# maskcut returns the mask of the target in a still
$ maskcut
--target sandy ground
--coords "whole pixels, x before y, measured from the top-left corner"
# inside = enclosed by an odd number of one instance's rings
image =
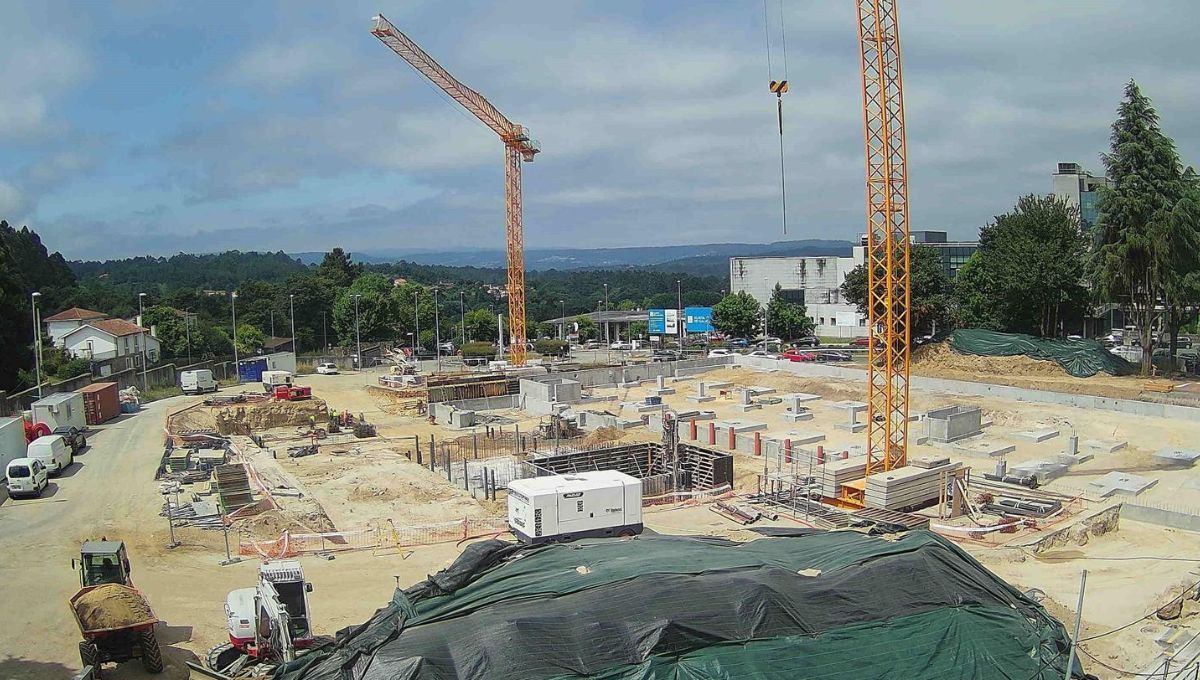
[[[0,532],[6,549],[0,553],[6,609],[23,613],[23,625],[0,627],[0,678],[67,678],[78,668],[77,635],[66,601],[79,585],[69,563],[81,540],[103,535],[128,541],[135,583],[146,593],[160,620],[169,668],[165,678],[187,678],[183,663],[224,640],[223,600],[228,591],[253,584],[256,561],[221,567],[216,563],[225,557],[222,533],[184,528],[177,533],[182,546],[169,551],[167,525],[158,514],[162,501],[152,476],[161,452],[165,415],[197,399],[181,397],[154,403],[141,412],[106,425],[88,438],[92,446],[43,499],[0,503]],[[362,388],[376,377],[368,374],[302,377],[333,410],[347,409],[377,424],[381,438],[351,445],[327,444],[320,455],[296,460],[259,459],[265,453],[251,452],[265,479],[303,489],[311,506],[297,506],[296,516],[315,508],[332,526],[355,527],[388,520],[409,525],[472,516],[499,516],[503,508],[478,501],[403,456],[412,437],[441,439],[465,435],[418,419],[391,415]],[[1085,637],[1131,622],[1158,607],[1183,580],[1200,580],[1193,562],[1131,559],[1135,557],[1200,557],[1200,536],[1124,521],[1118,532],[1035,557],[1016,549],[968,548],[996,573],[1020,587],[1045,590],[1047,607],[1069,626],[1081,568],[1091,570],[1083,629]],[[1140,499],[1200,506],[1195,470],[1159,470],[1149,463],[1149,453],[1163,446],[1190,446],[1200,435],[1200,424],[998,400],[913,392],[913,409],[922,410],[950,403],[979,404],[992,422],[982,438],[1017,443],[1009,464],[1062,451],[1072,428],[1083,438],[1130,439],[1131,448],[1082,464],[1049,488],[1072,492],[1110,469],[1136,470],[1160,481]],[[301,560],[314,589],[310,600],[317,632],[325,635],[364,620],[387,601],[396,585],[408,586],[449,563],[462,547],[445,544],[420,548],[339,554],[333,561],[306,557]],[[828,402],[863,399],[862,383],[726,368],[700,377],[822,395],[812,406],[814,421],[785,423],[781,404],[742,414],[731,395],[699,406],[688,401],[697,379],[672,383],[679,393],[664,399],[679,410],[712,409],[721,417],[765,422],[774,433],[798,430],[825,433],[828,452],[862,446],[865,437],[833,428],[844,416]],[[712,534],[750,541],[755,534],[702,506],[648,509],[645,526],[661,533]],[[1159,652],[1152,641],[1163,625],[1150,621],[1086,644],[1085,649],[1114,666],[1135,669]],[[734,458],[740,488],[751,489],[762,460],[744,451]],[[983,471],[996,461],[959,454],[946,446],[914,445],[912,454],[946,453]],[[1012,437],[1016,431],[1040,426],[1062,428],[1061,436],[1036,445]],[[593,391],[629,401],[645,395],[647,388]],[[116,678],[144,677],[135,662],[107,674]],[[660,436],[641,427],[627,431],[627,440],[655,440]],[[1088,670],[1104,678],[1121,677],[1089,663]],[[524,418],[516,425],[531,432],[539,418]],[[597,408],[616,411],[620,402],[607,402]],[[290,437],[296,428],[279,428],[280,437]],[[1188,612],[1182,625],[1193,626],[1194,613]],[[264,536],[279,528],[264,521]],[[280,527],[297,518],[279,517]],[[797,526],[783,517],[775,524]]]

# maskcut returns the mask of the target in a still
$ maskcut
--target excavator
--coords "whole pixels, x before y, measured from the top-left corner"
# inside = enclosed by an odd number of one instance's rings
[[[260,564],[257,585],[231,591],[226,598],[225,608],[229,641],[210,650],[206,659],[208,668],[226,678],[264,677],[276,665],[294,660],[299,652],[311,648],[317,640],[312,631],[307,594],[312,591],[312,584],[305,581],[301,564],[295,560],[274,560]]]

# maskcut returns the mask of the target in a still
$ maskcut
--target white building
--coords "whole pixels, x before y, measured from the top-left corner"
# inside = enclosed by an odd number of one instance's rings
[[[101,361],[123,356],[140,356],[144,345],[151,363],[160,357],[160,345],[158,339],[150,335],[150,331],[136,324],[120,319],[102,319],[88,322],[65,335],[63,339],[65,348],[75,357],[88,359],[92,361]]]
[[[851,257],[734,257],[730,259],[730,293],[746,292],[766,307],[777,284],[781,286],[782,295],[786,301],[804,304],[816,327],[815,334],[822,336],[848,338],[862,337],[867,334],[866,317],[859,313],[857,306],[843,300],[840,288],[848,273],[865,260],[864,247],[855,247]]]
[[[59,347],[64,347],[64,339],[67,334],[90,322],[107,318],[106,314],[91,310],[76,307],[64,310],[42,320],[46,325],[48,334],[51,338],[54,346]]]

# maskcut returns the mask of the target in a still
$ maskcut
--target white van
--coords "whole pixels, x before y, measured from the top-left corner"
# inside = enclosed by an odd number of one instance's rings
[[[212,371],[207,369],[201,369],[199,370],[185,371],[180,374],[180,385],[184,394],[200,394],[206,392],[217,392],[218,386],[213,377]]]
[[[49,473],[55,475],[59,474],[73,463],[73,450],[66,442],[61,435],[49,435],[37,438],[28,445],[26,456],[37,461],[44,465]]]
[[[4,473],[7,479],[8,493],[10,497],[25,496],[40,496],[42,492],[48,485],[48,473],[46,467],[39,460],[30,458],[16,458],[9,462]]]
[[[293,376],[291,372],[280,370],[272,370],[262,372],[262,384],[265,392],[269,393],[273,392],[276,387],[283,386],[292,386],[293,382]]]

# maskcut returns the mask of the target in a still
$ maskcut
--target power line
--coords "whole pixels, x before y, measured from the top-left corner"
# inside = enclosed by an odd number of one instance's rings
[[[786,31],[783,6],[783,1],[779,0],[780,29],[781,35],[781,45],[783,62],[784,80],[788,80],[787,54],[786,37]]]
[[[768,80],[773,79],[773,73],[770,42],[769,21],[768,4],[767,0],[763,0],[763,20],[765,45],[768,70]]]

